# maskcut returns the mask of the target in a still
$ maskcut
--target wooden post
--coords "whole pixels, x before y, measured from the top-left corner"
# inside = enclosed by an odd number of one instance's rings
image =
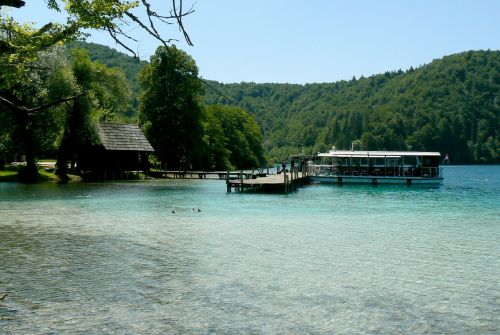
[[[243,170],[240,170],[240,178],[241,190],[243,190]]]
[[[287,176],[286,171],[283,171],[284,181],[284,191],[287,192]]]
[[[298,176],[298,167],[294,169],[295,176],[294,180],[295,178],[295,184],[292,185],[293,189],[295,190],[297,188]]]
[[[229,171],[228,169],[226,176],[226,180],[227,192],[230,193],[231,193],[231,187],[229,175]]]

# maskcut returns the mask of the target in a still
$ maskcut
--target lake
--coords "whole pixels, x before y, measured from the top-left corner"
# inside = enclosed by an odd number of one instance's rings
[[[444,183],[438,187],[310,185],[288,194],[227,193],[224,180],[160,180],[67,185],[0,183],[0,291],[9,294],[0,304],[0,334],[316,334],[449,334],[500,334],[500,166],[444,166]]]

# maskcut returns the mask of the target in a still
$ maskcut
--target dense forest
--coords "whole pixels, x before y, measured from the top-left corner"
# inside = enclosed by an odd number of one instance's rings
[[[367,77],[338,82],[300,85],[294,84],[262,84],[250,83],[224,84],[212,81],[205,85],[204,102],[209,105],[214,104],[234,105],[249,111],[255,117],[261,128],[266,151],[270,159],[281,159],[298,152],[311,153],[327,150],[333,146],[339,149],[350,148],[372,150],[427,150],[448,153],[453,163],[499,163],[500,95],[500,51],[469,51],[448,56],[415,69],[393,71]],[[88,49],[92,59],[109,65],[123,68],[128,78],[133,81],[143,63],[100,45],[80,43]],[[133,95],[138,93],[132,83]]]
[[[211,86],[224,93],[225,97],[208,88],[204,99],[208,103],[222,103],[239,105],[253,113],[262,129],[266,149],[275,157],[303,150],[310,152],[322,151],[334,146],[340,149],[351,148],[369,150],[427,150],[450,154],[453,163],[499,163],[500,97],[500,51],[471,51],[445,57],[416,69],[392,72],[332,83],[299,85],[242,83],[238,84],[221,84],[212,82]]]

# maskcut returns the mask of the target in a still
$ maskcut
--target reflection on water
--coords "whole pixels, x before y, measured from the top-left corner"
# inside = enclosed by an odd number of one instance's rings
[[[2,334],[59,333],[101,334],[116,333],[212,333],[223,334],[246,333],[424,333],[495,334],[499,333],[500,279],[500,167],[447,167],[445,183],[437,188],[378,186],[341,187],[313,185],[287,195],[226,193],[222,181],[164,181],[71,185],[36,185],[0,184],[0,292],[9,292],[8,297],[0,305],[0,329]]]

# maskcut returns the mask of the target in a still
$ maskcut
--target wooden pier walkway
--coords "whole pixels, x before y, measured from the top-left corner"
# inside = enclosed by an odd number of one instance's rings
[[[165,170],[161,170],[151,171],[150,175],[154,177],[164,178],[181,179],[216,179],[225,180],[229,177],[231,179],[239,179],[242,177],[245,179],[250,179],[256,177],[269,175],[269,169],[267,169],[267,173],[262,170],[258,171],[215,171],[203,171]]]
[[[159,178],[186,179],[211,179],[226,180],[227,192],[252,190],[266,192],[289,192],[294,190],[298,187],[309,183],[309,179],[306,168],[300,172],[296,166],[294,170],[276,174],[270,174],[268,168],[266,172],[264,169],[248,171],[198,171],[158,170],[149,172],[151,176]]]
[[[300,172],[296,168],[294,171],[281,173],[282,174],[273,174],[262,176],[258,176],[254,178],[246,178],[242,175],[238,178],[226,178],[227,192],[231,192],[233,189],[238,191],[251,190],[269,192],[289,192],[294,190],[298,187],[310,182],[306,171]]]

